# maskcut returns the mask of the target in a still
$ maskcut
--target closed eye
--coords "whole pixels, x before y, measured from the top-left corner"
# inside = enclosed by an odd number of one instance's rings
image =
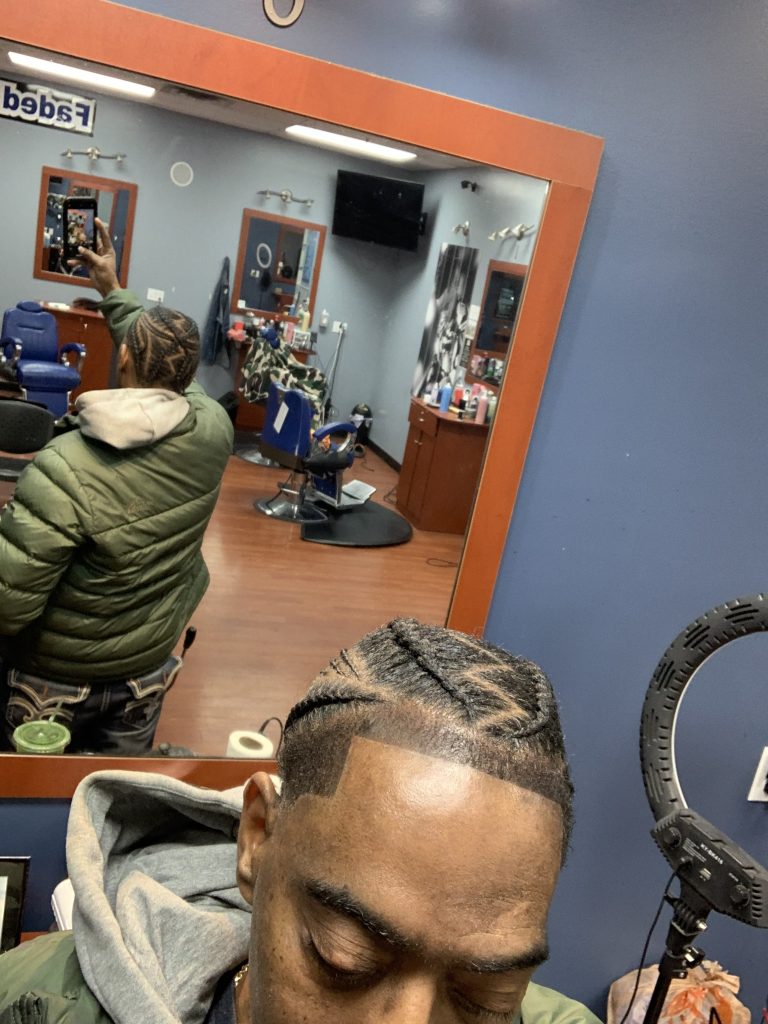
[[[519,1009],[504,1011],[494,1011],[477,1004],[455,989],[452,993],[452,997],[461,1010],[471,1016],[474,1020],[488,1022],[494,1024],[519,1024]]]
[[[373,960],[366,962],[361,959],[358,965],[336,962],[321,952],[311,935],[307,935],[304,944],[310,958],[323,974],[324,978],[336,988],[347,990],[365,986],[371,984],[380,978],[387,966]]]

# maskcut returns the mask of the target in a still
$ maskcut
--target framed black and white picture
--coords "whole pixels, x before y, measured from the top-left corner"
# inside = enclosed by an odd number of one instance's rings
[[[3,953],[19,944],[21,935],[21,923],[30,857],[0,857],[0,953]]]
[[[419,355],[411,390],[413,396],[422,397],[435,385],[439,388],[447,384],[453,386],[464,381],[463,362],[465,351],[465,335],[478,263],[479,250],[468,246],[443,244],[438,261],[433,294],[429,302]]]

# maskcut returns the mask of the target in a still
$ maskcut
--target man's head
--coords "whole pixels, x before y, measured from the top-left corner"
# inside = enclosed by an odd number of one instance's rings
[[[160,388],[183,393],[192,381],[198,365],[200,345],[199,333],[195,322],[181,312],[158,306],[142,312],[129,326],[118,354],[118,367],[121,387]]]
[[[462,634],[401,619],[369,635],[329,665],[289,715],[280,761],[284,787],[278,800],[267,775],[256,775],[247,789],[239,840],[238,877],[243,894],[253,905],[249,1019],[260,1024],[349,1024],[395,1021],[399,1024],[454,1024],[477,1021],[513,1022],[532,971],[546,956],[546,918],[570,830],[572,792],[555,701],[547,679],[537,666]]]

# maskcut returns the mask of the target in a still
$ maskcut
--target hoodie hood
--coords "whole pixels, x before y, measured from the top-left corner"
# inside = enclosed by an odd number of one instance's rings
[[[152,444],[171,433],[183,420],[191,408],[185,395],[165,389],[135,388],[118,388],[106,390],[86,392],[76,400],[75,407],[79,414],[78,421],[82,434],[100,441],[120,450],[136,448]]]
[[[115,1024],[151,1021],[155,1024],[203,1024],[220,978],[247,959],[251,913],[236,885],[236,834],[242,802],[242,790],[221,792],[200,789],[161,775],[104,770],[82,780],[73,798],[67,834],[67,864],[75,895],[73,927],[78,958],[85,981]]]

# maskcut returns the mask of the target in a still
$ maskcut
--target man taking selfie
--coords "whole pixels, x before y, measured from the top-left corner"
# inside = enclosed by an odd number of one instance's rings
[[[460,633],[397,619],[340,654],[318,677],[288,717],[279,758],[282,790],[267,773],[255,774],[237,796],[200,790],[162,776],[100,772],[83,781],[72,803],[67,844],[68,865],[75,891],[74,932],[45,936],[0,957],[0,1023],[92,1024],[439,1024],[599,1024],[586,1008],[530,980],[547,953],[547,916],[571,828],[572,790],[555,699],[548,680],[536,665]]]
[[[165,306],[144,310],[133,293],[120,289],[115,270],[115,254],[105,226],[98,220],[98,252],[80,248],[80,259],[103,298],[100,306],[117,347],[118,389],[87,392],[76,399],[76,414],[61,425],[67,428],[41,451],[20,476],[13,499],[0,518],[0,620],[7,672],[0,676],[0,746],[11,750],[13,730],[23,722],[56,716],[72,733],[69,751],[94,751],[132,755],[150,751],[164,697],[180,665],[172,650],[207,587],[209,577],[201,552],[202,539],[218,497],[222,475],[232,449],[233,429],[226,412],[193,381],[199,358],[199,333],[192,319]]]

